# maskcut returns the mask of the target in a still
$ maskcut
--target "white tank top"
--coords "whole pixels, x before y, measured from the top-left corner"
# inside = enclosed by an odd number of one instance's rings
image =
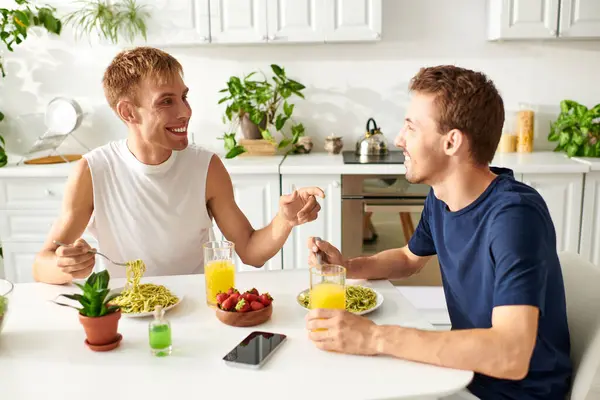
[[[173,151],[169,159],[159,165],[146,165],[137,160],[127,147],[126,139],[97,148],[84,155],[92,175],[94,210],[87,230],[98,242],[98,250],[117,262],[122,262],[139,259],[143,260],[147,268],[145,276],[194,274],[203,273],[203,243],[212,239],[212,220],[207,210],[205,191],[209,164],[213,153],[190,144],[184,151]],[[96,263],[101,268],[107,268],[112,277],[125,277],[125,268],[112,264],[97,255]]]

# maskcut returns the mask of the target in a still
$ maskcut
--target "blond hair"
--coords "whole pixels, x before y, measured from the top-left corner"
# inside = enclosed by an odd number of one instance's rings
[[[137,89],[143,78],[149,77],[156,79],[159,83],[163,83],[171,79],[176,74],[183,75],[183,69],[180,63],[171,55],[161,50],[150,47],[137,47],[133,49],[122,51],[116,55],[105,71],[102,81],[105,96],[111,108],[115,109],[118,101],[124,97],[131,97],[135,102]]]

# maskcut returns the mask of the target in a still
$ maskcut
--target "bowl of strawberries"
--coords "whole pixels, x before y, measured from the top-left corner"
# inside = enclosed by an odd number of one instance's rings
[[[231,288],[226,292],[217,294],[216,298],[217,302],[216,316],[222,322],[227,325],[238,327],[246,327],[259,325],[269,320],[272,314],[272,304],[273,298],[267,293],[260,293],[255,287],[242,293],[237,288]]]

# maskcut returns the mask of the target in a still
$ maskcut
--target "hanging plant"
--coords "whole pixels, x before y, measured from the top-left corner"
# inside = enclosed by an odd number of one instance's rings
[[[81,5],[81,8],[67,15],[65,19],[65,24],[69,24],[75,29],[77,37],[80,38],[85,35],[89,36],[95,31],[99,37],[107,40],[116,45],[122,37],[131,43],[138,35],[147,40],[147,27],[146,22],[150,15],[145,6],[139,5],[136,0],[124,0],[111,4],[106,0],[82,0],[74,3]]]

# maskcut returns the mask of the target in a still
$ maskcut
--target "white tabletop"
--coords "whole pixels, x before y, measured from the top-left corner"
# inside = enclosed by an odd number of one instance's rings
[[[119,332],[123,334],[121,345],[115,350],[104,353],[91,352],[84,344],[84,331],[78,320],[77,311],[51,303],[57,294],[76,291],[73,286],[54,286],[35,283],[16,285],[0,339],[0,398],[9,400],[46,399],[201,399],[205,398],[308,399],[360,399],[435,398],[456,392],[469,385],[473,372],[448,369],[386,357],[364,357],[325,352],[317,349],[307,337],[304,317],[306,313],[295,301],[295,295],[308,286],[307,270],[238,273],[236,286],[243,290],[255,287],[261,292],[268,291],[275,297],[273,315],[267,323],[251,328],[236,328],[222,324],[205,304],[203,275],[149,278],[142,280],[162,284],[185,297],[181,304],[166,314],[172,325],[174,351],[170,357],[156,358],[149,354],[147,326],[150,319],[120,318]],[[222,357],[254,329],[286,334],[289,338],[260,370],[233,368],[222,362]],[[380,308],[367,316],[379,324],[393,324],[432,329],[413,306],[387,281],[362,282],[381,292],[385,300]],[[111,288],[124,284],[122,278],[111,281]]]

